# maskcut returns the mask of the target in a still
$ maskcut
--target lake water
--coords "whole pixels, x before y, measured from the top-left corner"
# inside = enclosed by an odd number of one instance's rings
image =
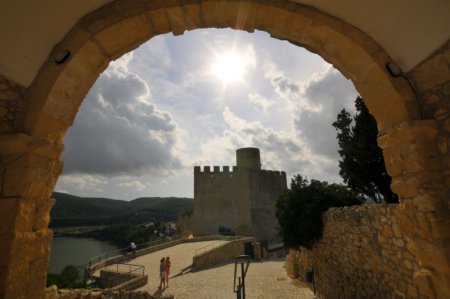
[[[66,264],[80,265],[85,264],[93,257],[112,250],[118,249],[118,247],[110,243],[89,238],[59,237],[54,237],[53,240],[50,259],[49,272],[52,273],[60,273]]]

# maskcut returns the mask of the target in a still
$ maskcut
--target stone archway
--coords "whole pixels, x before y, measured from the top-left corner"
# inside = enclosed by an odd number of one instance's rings
[[[442,166],[443,154],[435,144],[442,131],[440,121],[420,120],[415,95],[405,80],[388,76],[385,66],[391,59],[369,36],[342,21],[313,8],[288,1],[252,0],[223,1],[219,0],[139,1],[116,0],[85,16],[54,49],[23,97],[23,110],[18,112],[10,135],[2,135],[0,140],[2,191],[0,232],[3,246],[0,250],[2,274],[0,278],[0,295],[10,298],[43,294],[52,233],[48,230],[49,212],[53,202],[49,198],[62,167],[59,157],[63,149],[62,140],[67,130],[73,122],[79,106],[93,83],[110,62],[156,35],[171,32],[177,36],[186,30],[211,27],[240,29],[251,32],[256,29],[269,32],[274,38],[287,40],[320,55],[351,79],[377,121],[380,134],[379,143],[383,149],[388,170],[393,179],[393,189],[400,197],[399,214],[412,251],[417,255],[422,267],[415,272],[421,295],[433,298],[450,294],[448,283],[450,279],[448,241],[450,237],[447,189]],[[424,68],[434,70],[433,65],[421,67],[414,74],[422,94],[449,81],[440,77],[432,84],[422,74]],[[70,52],[68,60],[60,59]]]

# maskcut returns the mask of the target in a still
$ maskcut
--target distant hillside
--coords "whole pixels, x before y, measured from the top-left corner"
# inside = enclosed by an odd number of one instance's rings
[[[54,192],[52,196],[57,201],[51,212],[50,227],[65,226],[104,225],[113,224],[122,222],[131,223],[138,223],[155,220],[170,221],[175,220],[178,215],[182,213],[193,211],[193,199],[172,197],[164,198],[158,197],[138,198],[131,201],[127,201],[105,198],[100,198],[80,197],[64,193]]]

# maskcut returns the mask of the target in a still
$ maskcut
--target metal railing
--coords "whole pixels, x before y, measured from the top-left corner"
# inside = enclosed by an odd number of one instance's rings
[[[100,263],[109,259],[109,258],[126,255],[132,252],[129,246],[122,248],[118,249],[109,251],[96,256],[90,259],[88,263],[90,268],[93,265]],[[178,237],[169,240],[165,238],[163,238],[140,244],[136,245],[136,251],[137,251],[150,247],[162,244],[169,242],[171,242],[178,239]]]
[[[84,287],[89,288],[96,286],[96,279],[92,274],[89,267],[89,264],[85,264],[77,266],[78,273],[78,277],[80,281],[84,282]]]
[[[105,278],[100,277],[101,288],[112,288],[130,280],[133,278],[140,277],[144,276],[145,267],[141,265],[130,264],[118,263],[116,264],[107,266],[103,269],[110,272],[114,271],[118,274],[111,277]]]
[[[132,252],[130,247],[126,247],[118,249],[109,251],[93,257],[90,259],[86,266],[90,270],[94,271],[106,266],[110,263],[115,264],[125,260],[120,258],[128,255],[132,256]],[[173,237],[169,239],[163,238],[136,245],[136,252],[155,246],[173,242],[182,239],[179,237]],[[208,233],[210,234],[205,234],[205,236],[216,237],[216,236],[221,239],[215,243],[225,240],[233,240],[237,238],[243,238],[241,237],[251,236],[251,234],[240,234],[240,236],[222,236],[215,234]],[[212,249],[211,245],[204,246],[209,248],[206,248],[203,247],[196,250],[195,255],[199,254],[200,251],[206,252],[208,249]],[[99,268],[94,267],[98,264]],[[198,235],[197,233],[195,239]],[[104,262],[101,266],[100,264]],[[203,237],[199,237],[200,239]]]

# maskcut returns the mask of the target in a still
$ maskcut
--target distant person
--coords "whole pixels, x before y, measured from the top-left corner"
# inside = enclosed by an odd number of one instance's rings
[[[169,279],[171,263],[170,261],[170,257],[168,256],[165,261],[166,265],[166,285],[168,289],[169,286]]]
[[[165,258],[162,258],[160,261],[160,284],[158,288],[161,289],[161,288],[165,289],[166,273],[166,263]]]
[[[133,256],[133,258],[136,257],[136,246],[134,242],[132,242],[131,241],[130,246]]]

